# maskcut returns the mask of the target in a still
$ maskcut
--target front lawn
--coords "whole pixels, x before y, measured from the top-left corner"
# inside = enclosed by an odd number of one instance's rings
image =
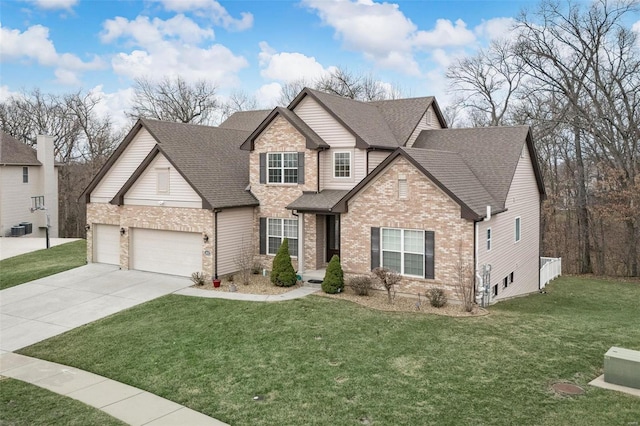
[[[383,425],[416,424],[624,425],[640,421],[640,398],[587,386],[588,382],[602,373],[603,355],[612,345],[640,350],[640,284],[564,276],[547,287],[548,294],[538,294],[494,305],[487,317],[459,318],[374,311],[348,302],[319,297],[276,303],[252,303],[169,295],[25,349],[21,353],[88,370],[146,390],[234,425],[367,424]],[[570,397],[555,394],[549,386],[558,381],[573,382],[585,388],[585,395]]]
[[[86,239],[63,244],[53,247],[13,257],[0,261],[0,290],[61,272],[81,266],[86,264]]]
[[[14,426],[51,425],[80,426],[93,425],[116,426],[125,424],[105,413],[76,400],[54,393],[50,391],[21,381],[8,378],[0,378],[0,424]]]

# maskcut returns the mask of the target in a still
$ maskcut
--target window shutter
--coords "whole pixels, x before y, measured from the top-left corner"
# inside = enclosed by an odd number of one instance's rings
[[[430,279],[435,279],[435,272],[434,251],[435,246],[434,241],[434,231],[425,231],[425,278]]]
[[[303,152],[298,152],[298,184],[304,184],[305,182],[304,176],[305,174],[305,170],[304,161],[305,153]]]
[[[267,154],[265,153],[261,153],[259,154],[260,172],[260,178],[259,182],[262,184],[266,183],[266,158]]]
[[[372,227],[371,230],[371,270],[372,270],[380,266],[380,228]]]
[[[260,233],[259,240],[259,253],[262,254],[266,254],[267,238],[266,232],[267,230],[267,218],[261,217],[259,220],[259,235]]]

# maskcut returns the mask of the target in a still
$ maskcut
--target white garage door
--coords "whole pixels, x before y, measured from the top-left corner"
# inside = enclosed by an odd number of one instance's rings
[[[115,225],[93,224],[93,231],[94,257],[94,262],[118,265],[120,264],[119,258],[120,250],[120,240],[119,227]]]
[[[198,233],[156,230],[135,228],[132,232],[132,248],[131,253],[132,257],[131,264],[132,269],[184,276],[190,276],[194,272],[202,271],[202,235]]]

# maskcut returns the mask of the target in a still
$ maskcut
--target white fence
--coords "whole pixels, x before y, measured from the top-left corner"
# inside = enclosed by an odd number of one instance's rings
[[[562,265],[562,258],[555,258],[541,257],[540,282],[540,289],[544,288],[546,285],[548,283],[557,277],[561,275]]]

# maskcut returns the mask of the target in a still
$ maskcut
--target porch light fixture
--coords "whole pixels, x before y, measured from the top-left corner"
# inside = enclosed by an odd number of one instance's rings
[[[120,235],[123,236],[124,236],[126,232],[125,228],[122,227],[120,230]]]
[[[205,233],[203,239],[204,243],[208,243],[209,240],[209,236],[206,234]]]
[[[86,224],[85,229],[87,231],[89,231],[91,229],[90,224]]]

